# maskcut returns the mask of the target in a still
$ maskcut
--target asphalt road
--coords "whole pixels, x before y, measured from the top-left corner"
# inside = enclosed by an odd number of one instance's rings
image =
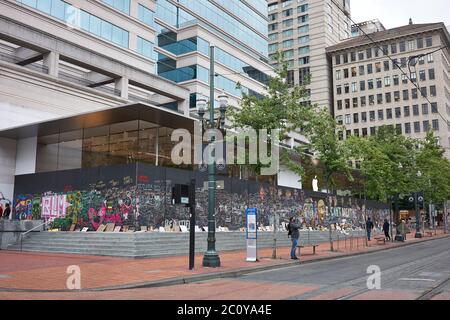
[[[242,281],[267,281],[275,283],[286,283],[299,285],[320,286],[316,289],[299,295],[292,295],[286,299],[362,299],[380,298],[389,299],[411,299],[450,298],[450,238],[421,243],[396,249],[357,256],[306,264],[288,268],[257,273],[241,277]],[[380,272],[380,289],[370,290],[367,285],[368,277],[373,275],[373,270],[378,268]],[[373,279],[370,283],[372,288],[377,284]],[[374,266],[370,274],[368,270],[369,266]]]
[[[2,298],[7,299],[79,299],[94,300],[98,299],[149,300],[203,300],[207,299],[220,300],[301,300],[305,299],[320,300],[339,300],[354,299],[373,300],[377,299],[392,300],[437,299],[450,300],[450,238],[443,238],[393,249],[349,257],[308,263],[300,263],[294,266],[250,274],[234,278],[225,278],[173,286],[93,292],[7,292]],[[375,288],[369,289],[367,285],[369,275],[372,279],[375,275],[367,270],[370,267],[380,270],[379,289],[376,281],[369,281]]]

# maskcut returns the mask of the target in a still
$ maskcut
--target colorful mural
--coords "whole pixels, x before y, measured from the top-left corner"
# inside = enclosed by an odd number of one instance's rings
[[[79,228],[88,227],[95,231],[102,224],[111,222],[117,225],[125,225],[138,229],[142,226],[157,228],[175,220],[180,221],[189,219],[189,209],[183,206],[171,205],[171,187],[176,183],[188,183],[190,178],[196,177],[196,207],[197,225],[207,226],[208,204],[208,193],[204,186],[206,175],[177,169],[157,167],[139,164],[137,168],[130,168],[137,173],[134,177],[126,172],[121,177],[120,170],[113,170],[107,173],[115,178],[104,180],[100,173],[84,172],[89,178],[87,182],[79,183],[79,175],[70,176],[66,171],[56,176],[56,180],[65,179],[64,186],[57,186],[51,191],[30,190],[34,180],[47,178],[45,174],[22,176],[17,184],[14,205],[16,218],[24,220],[62,217],[68,219]],[[363,203],[358,199],[339,197],[329,198],[334,207],[327,209],[325,195],[301,190],[272,186],[250,181],[244,181],[225,177],[217,177],[224,182],[224,188],[216,191],[216,226],[225,226],[232,230],[245,226],[245,210],[246,206],[258,208],[260,225],[269,225],[272,218],[275,213],[285,220],[292,216],[298,216],[306,227],[320,228],[331,223],[349,226],[362,226],[365,220]],[[367,215],[372,217],[376,223],[389,214],[389,210],[378,203],[376,206],[368,206]],[[48,173],[49,180],[51,175],[56,173]]]

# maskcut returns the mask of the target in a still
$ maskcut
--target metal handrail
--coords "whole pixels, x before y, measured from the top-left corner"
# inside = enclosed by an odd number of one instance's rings
[[[25,236],[29,233],[37,229],[53,222],[53,220],[51,219],[37,226],[32,228],[33,229],[27,230],[27,231],[20,234],[20,250],[22,253],[22,244],[24,237]]]

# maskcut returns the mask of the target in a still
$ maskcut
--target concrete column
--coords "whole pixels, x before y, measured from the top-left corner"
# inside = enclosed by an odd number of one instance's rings
[[[135,18],[139,17],[138,16],[138,9],[139,1],[137,0],[131,0],[130,3],[130,15]]]
[[[44,54],[43,63],[48,69],[48,74],[55,77],[58,77],[59,69],[59,53],[54,52],[51,52]]]
[[[178,101],[178,110],[179,112],[184,114],[185,116],[189,116],[189,101],[187,98],[186,100]]]
[[[115,90],[120,91],[120,97],[127,99],[128,99],[128,85],[129,83],[128,78],[124,77],[122,77],[115,80]]]

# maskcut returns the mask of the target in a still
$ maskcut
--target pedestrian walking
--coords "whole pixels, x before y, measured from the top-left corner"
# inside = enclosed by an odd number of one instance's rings
[[[299,230],[300,226],[299,225],[294,217],[291,217],[288,225],[289,231],[291,238],[292,243],[291,252],[291,259],[296,260],[300,259],[296,256],[296,249],[298,244],[299,238]]]
[[[374,227],[374,226],[373,222],[372,222],[370,217],[368,217],[368,219],[366,223],[366,229],[367,233],[368,241],[371,241],[371,234],[372,230]]]
[[[390,242],[391,240],[389,233],[390,227],[389,223],[387,219],[384,220],[383,229],[385,235],[385,239],[386,237]]]
[[[406,239],[406,234],[409,229],[406,224],[404,220],[403,219],[399,225],[398,224],[397,230],[397,234],[401,235],[404,242]]]
[[[5,208],[3,212],[3,218],[5,219],[9,219],[11,212],[10,205],[8,202],[6,205],[5,203]]]

